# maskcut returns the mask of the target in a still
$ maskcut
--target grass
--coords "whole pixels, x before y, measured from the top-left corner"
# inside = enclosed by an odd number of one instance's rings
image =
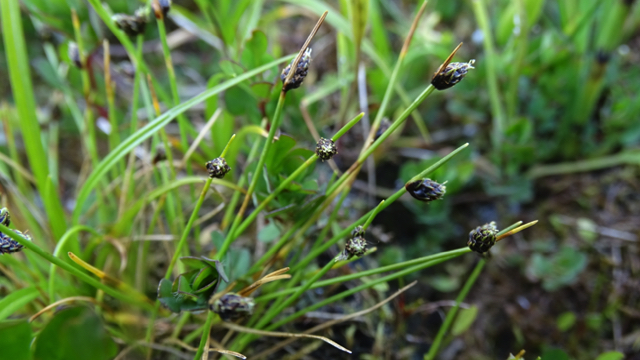
[[[519,180],[605,168],[614,164],[636,164],[633,148],[617,153],[518,170],[535,140],[545,141],[532,124],[544,114],[533,112],[530,121],[517,118],[523,107],[517,94],[522,75],[554,67],[552,59],[532,70],[532,63],[551,55],[531,50],[540,43],[521,34],[513,35],[493,23],[492,2],[474,0],[465,17],[474,19],[484,35],[482,46],[466,45],[454,61],[477,56],[479,69],[470,71],[460,84],[441,93],[430,83],[433,73],[458,41],[448,31],[437,41],[429,35],[434,21],[428,14],[445,5],[421,2],[413,9],[402,9],[394,2],[340,1],[340,11],[324,1],[228,2],[216,7],[203,0],[184,8],[175,3],[169,15],[148,23],[146,32],[133,38],[119,30],[110,17],[116,12],[132,13],[139,4],[151,10],[152,2],[88,1],[91,13],[81,2],[54,1],[45,9],[31,1],[24,2],[34,22],[64,28],[60,34],[78,45],[82,69],[72,68],[54,42],[25,41],[32,32],[17,0],[6,0],[1,4],[4,48],[13,102],[2,110],[6,142],[0,174],[4,193],[0,200],[13,213],[12,224],[0,224],[1,242],[23,247],[22,253],[0,256],[1,285],[11,293],[0,300],[0,319],[33,317],[27,337],[37,351],[46,345],[43,334],[70,326],[83,335],[77,341],[100,353],[138,351],[135,356],[157,358],[160,351],[198,360],[226,350],[250,356],[259,353],[267,335],[298,337],[303,315],[332,305],[350,311],[349,298],[359,293],[382,294],[445,262],[463,269],[470,263],[465,232],[454,229],[452,209],[440,204],[423,204],[405,195],[404,185],[391,190],[376,206],[359,201],[356,185],[365,176],[372,196],[376,195],[375,168],[391,169],[390,177],[412,181],[431,177],[450,181],[453,195],[466,185],[464,166],[489,142],[497,181],[486,187],[498,193],[521,190]],[[450,239],[450,247],[420,253],[408,251],[388,264],[390,244],[379,243],[359,257],[337,262],[355,227],[363,225],[370,243],[401,203],[424,218],[440,216],[446,220],[437,224]],[[490,126],[470,144],[458,137],[444,145],[428,130],[445,107],[454,126],[477,116],[473,109],[485,94]],[[244,326],[226,325],[210,304],[228,293],[236,293],[257,281],[260,293],[243,300],[252,304],[252,314],[239,320]],[[481,258],[469,276],[456,275],[466,281],[424,359],[434,359],[451,338],[447,334],[456,320],[458,308],[488,262]],[[563,41],[579,50],[584,31],[597,15],[594,4],[575,14],[568,1],[561,10]],[[59,95],[60,120],[48,117],[30,65],[37,50],[46,53],[48,68],[37,67],[43,79],[56,79],[52,99]],[[406,147],[403,134],[424,148],[443,150],[411,168],[389,166],[387,159]],[[198,57],[184,57],[174,41],[185,32],[171,20],[174,13],[193,21],[188,38],[220,39],[221,49],[202,48],[203,42],[191,44]],[[602,93],[608,77],[585,68],[569,75],[590,86],[575,89],[575,97],[593,103]],[[69,319],[47,307],[83,299],[97,316]],[[338,154],[330,168],[323,165],[308,132],[336,142]],[[286,90],[307,47],[314,47],[313,58],[301,88]],[[203,162],[221,156],[233,167],[223,180],[207,177]],[[586,124],[585,109],[572,108],[567,124],[563,122],[553,141],[563,141],[574,124]],[[127,83],[117,68],[123,48],[136,73]],[[62,336],[56,346],[81,358],[88,356]],[[518,222],[497,234],[499,240],[532,225]],[[620,19],[625,12],[602,4],[607,19]],[[337,65],[327,61],[328,44],[335,44]],[[615,44],[623,41],[609,27],[603,36]],[[513,11],[525,17],[533,13],[519,1]],[[516,59],[513,70],[502,72],[503,58]],[[105,135],[95,123],[108,119],[112,131]],[[375,135],[385,117],[394,120],[384,133]],[[275,269],[284,269],[275,283],[264,278]],[[13,324],[1,322],[0,338],[11,332]],[[160,305],[169,303],[183,311],[178,317]],[[368,132],[357,125],[367,116],[373,119]],[[31,228],[32,240],[10,230]],[[572,160],[585,149],[577,148],[562,156]],[[354,102],[356,91],[368,90],[369,96]],[[336,327],[333,336],[348,340],[348,334]],[[290,75],[281,81],[281,70],[290,63]],[[67,20],[47,22],[47,12]],[[156,284],[163,279],[173,282],[169,290]],[[150,40],[158,43],[156,52],[146,52]],[[361,65],[368,71],[363,79],[355,75]],[[531,29],[538,19],[531,18],[523,29]],[[76,153],[65,148],[68,143],[78,147]],[[558,93],[555,82],[546,91]],[[170,327],[168,332],[157,331],[160,325]],[[104,30],[110,40],[99,37]],[[146,350],[131,350],[143,344]]]

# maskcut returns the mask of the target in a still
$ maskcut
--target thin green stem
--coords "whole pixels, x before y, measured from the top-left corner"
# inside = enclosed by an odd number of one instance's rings
[[[294,272],[301,268],[306,266],[314,259],[330,247],[341,239],[349,235],[352,230],[358,225],[363,224],[368,218],[374,210],[372,210],[364,215],[358,220],[318,248],[313,250],[299,263],[292,268],[292,272]],[[461,146],[446,156],[417,175],[415,178],[422,178],[434,171],[444,164],[460,152],[466,148],[469,144],[468,143]],[[378,207],[380,207],[379,211],[383,210],[403,195],[407,190],[403,187],[394,194],[385,200],[385,202]]]
[[[335,263],[335,260],[331,260],[307,282],[302,286],[297,288],[295,292],[283,302],[279,302],[277,305],[270,307],[266,314],[261,316],[259,322],[252,328],[260,329],[264,328],[270,321],[282,312],[287,307],[292,304],[319,279],[329,271]],[[254,335],[245,334],[236,341],[238,342],[240,349],[257,337]]]
[[[260,212],[277,196],[288,187],[290,183],[296,179],[299,175],[318,159],[318,155],[314,154],[302,164],[291,174],[284,180],[279,185],[275,190],[271,192],[269,196],[263,200],[259,206],[240,224],[232,227],[220,251],[224,249],[225,253],[228,247],[255,219]],[[335,141],[345,134],[348,130],[361,120],[365,113],[360,113],[341,128],[332,138]],[[234,222],[234,226],[241,218],[241,216],[237,216]],[[254,181],[259,177],[254,175]],[[228,244],[225,249],[224,244]],[[248,191],[246,195],[250,195]]]
[[[282,90],[280,94],[274,115],[272,120],[266,142],[260,155],[256,169],[249,186],[242,205],[232,224],[231,228],[223,244],[216,255],[216,259],[222,259],[231,244],[235,239],[236,230],[239,226],[252,195],[257,185],[258,180],[262,177],[258,174],[261,174],[269,150],[272,144],[276,132],[280,125],[280,119],[286,96],[286,91]]]
[[[330,139],[334,141],[334,142],[338,140],[340,138],[347,132],[364,117],[365,113],[360,113],[346,124]]]
[[[410,266],[418,265],[426,262],[444,258],[452,258],[471,252],[471,251],[468,247],[458,249],[431,255],[394,264],[363,271],[317,282],[310,287],[312,289],[343,283],[347,281],[353,280],[386,272],[401,269]],[[257,302],[265,301],[297,291],[298,287],[270,293],[256,298]]]
[[[267,327],[265,330],[273,330],[285,324],[290,322],[307,313],[315,310],[319,308],[335,302],[361,291],[372,287],[382,283],[386,283],[395,279],[406,276],[429,267],[436,265],[448,260],[449,258],[444,257],[411,267],[363,284],[318,302],[295,313]],[[234,347],[234,351],[238,351],[241,352],[247,344],[242,344],[242,346]],[[456,256],[452,256],[451,258],[457,257]]]
[[[208,338],[210,334],[211,327],[216,314],[212,311],[209,311],[205,323],[202,327],[204,330],[201,336],[200,342],[196,353],[193,360],[200,360],[204,352],[204,348],[207,342]]]
[[[456,300],[456,304],[448,313],[443,324],[440,328],[428,352],[423,359],[427,360],[434,360],[438,352],[441,343],[446,333],[454,320],[460,305],[477,279],[486,262],[486,259],[480,259],[472,273],[465,283]]]
[[[388,82],[386,90],[375,118],[371,126],[371,129],[362,151],[364,152],[367,144],[371,142],[385,114],[394,89],[396,85],[398,75],[402,67],[412,39],[420,19],[426,8],[427,0],[425,0],[418,11],[413,21],[412,25],[404,43]],[[416,123],[423,134],[427,134],[425,125],[417,122]],[[421,128],[420,125],[424,125]]]
[[[372,210],[370,215],[367,220],[363,226],[363,229],[366,230],[370,225],[373,221],[377,215],[382,209],[382,206],[385,202],[385,200],[382,200],[377,207]]]
[[[400,127],[410,114],[436,89],[430,84],[416,99],[409,107],[405,109],[401,115],[392,123],[388,130],[383,133],[370,147],[359,156],[358,162],[361,163],[374,152],[377,148],[383,142],[399,127]]]

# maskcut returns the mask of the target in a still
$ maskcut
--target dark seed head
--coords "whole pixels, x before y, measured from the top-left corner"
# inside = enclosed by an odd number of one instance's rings
[[[170,0],[158,0],[157,2],[155,1],[152,2],[152,6],[154,11],[154,14],[157,19],[165,19],[171,7],[172,1]]]
[[[357,225],[353,230],[351,234],[352,237],[362,237],[365,235],[365,231],[362,225]]]
[[[330,139],[321,138],[317,143],[316,150],[317,155],[322,161],[329,160],[335,155],[337,154],[337,150],[334,141]]]
[[[8,227],[9,225],[10,227],[10,214],[7,208],[3,208],[1,209],[0,210],[0,224],[1,224]]]
[[[307,75],[309,66],[311,59],[310,55],[312,50],[311,48],[307,48],[303,54],[296,68],[295,72],[293,76],[289,82],[283,85],[283,90],[286,91],[293,89],[299,88],[303,82],[304,79]],[[284,82],[289,74],[293,61],[281,72],[281,80]]]
[[[367,243],[364,238],[360,236],[356,236],[348,240],[345,245],[345,251],[350,255],[349,257],[357,256],[358,257],[362,256],[366,253],[367,247]]]
[[[124,31],[127,35],[131,36],[135,36],[144,33],[148,19],[145,8],[141,8],[136,11],[134,16],[123,14],[113,14],[112,19],[118,28]]]
[[[209,178],[215,178],[222,179],[227,173],[231,171],[231,169],[228,165],[225,159],[221,157],[212,160],[206,163],[206,167],[209,172]]]
[[[69,59],[78,69],[82,69],[83,67],[78,47],[76,43],[74,42],[69,42],[68,47],[68,55]]]
[[[251,315],[255,306],[254,299],[249,297],[244,297],[234,293],[227,293],[215,301],[211,306],[211,311],[216,313],[225,321],[238,319],[247,315]]]
[[[407,183],[405,186],[406,190],[416,199],[421,201],[428,202],[441,199],[446,192],[446,187],[444,184],[440,184],[430,179],[426,179],[422,180],[419,180]]]
[[[0,232],[0,255],[5,254],[15,253],[21,251],[24,247],[23,245],[17,242],[7,235]],[[17,230],[14,230],[15,233],[25,239],[31,242],[31,237],[27,234],[25,234]]]
[[[496,226],[496,223],[492,221],[491,223],[485,224],[474,229],[469,233],[469,238],[467,244],[471,250],[475,251],[479,253],[483,254],[490,250],[490,248],[494,246],[496,242],[496,236],[499,231]]]
[[[441,90],[447,89],[453,86],[462,80],[466,75],[469,69],[474,69],[473,65],[476,61],[472,59],[467,63],[461,63],[457,62],[453,63],[449,63],[445,68],[435,73],[432,79],[431,83],[436,89]]]
[[[383,119],[380,124],[376,132],[374,139],[374,141],[378,139],[382,134],[388,130],[391,125],[391,124],[388,119]]]

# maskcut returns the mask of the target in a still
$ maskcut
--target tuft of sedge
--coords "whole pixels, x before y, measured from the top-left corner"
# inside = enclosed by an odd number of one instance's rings
[[[67,53],[70,61],[79,69],[83,69],[83,65],[81,61],[78,45],[74,42],[69,42],[68,46],[68,50]]]
[[[487,252],[495,245],[497,233],[499,232],[494,221],[480,226],[479,226],[472,230],[469,234],[469,238],[467,244],[470,249],[481,254],[483,254]]]
[[[226,293],[212,303],[209,309],[219,315],[222,320],[226,321],[235,320],[252,314],[255,304],[254,299],[250,297],[245,297],[235,293]]]
[[[304,78],[307,76],[308,72],[309,65],[311,61],[311,55],[312,49],[308,47],[304,52],[298,63],[294,73],[292,77],[289,82],[283,84],[283,91],[287,91],[298,88],[302,85]],[[281,72],[281,79],[284,83],[290,72],[293,61]]]
[[[316,155],[323,161],[329,160],[338,153],[336,147],[335,142],[331,139],[320,138],[317,143],[316,150]]]
[[[441,199],[446,192],[446,186],[430,179],[425,179],[406,183],[405,188],[410,195],[416,199],[421,201],[428,202]]]
[[[209,178],[215,178],[222,179],[227,173],[231,171],[231,169],[228,165],[225,159],[221,157],[212,160],[206,163],[206,167],[209,173]]]
[[[152,1],[152,6],[154,13],[155,17],[158,19],[165,19],[171,7],[172,1],[170,0],[158,0],[156,1]]]

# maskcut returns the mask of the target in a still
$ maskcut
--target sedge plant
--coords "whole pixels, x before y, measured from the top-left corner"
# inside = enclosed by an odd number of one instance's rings
[[[122,14],[96,0],[88,0],[90,8],[67,9],[75,45],[70,48],[72,68],[61,67],[51,43],[45,47],[56,72],[81,146],[82,169],[71,199],[66,198],[52,173],[40,132],[18,0],[2,1],[3,34],[20,128],[8,131],[23,138],[29,170],[12,165],[11,173],[2,168],[3,191],[0,218],[0,268],[8,277],[14,306],[0,309],[1,320],[27,312],[32,322],[3,323],[0,330],[23,329],[21,340],[35,340],[33,349],[24,350],[37,357],[51,345],[50,334],[65,326],[78,327],[80,333],[91,333],[91,326],[99,328],[98,338],[82,339],[105,358],[122,357],[139,347],[147,347],[140,355],[152,359],[156,351],[179,353],[181,357],[203,359],[212,351],[241,358],[256,351],[251,347],[256,340],[269,336],[318,339],[349,353],[347,348],[326,337],[287,332],[292,322],[307,313],[379,285],[395,281],[477,250],[485,254],[499,239],[524,229],[517,224],[499,233],[494,225],[472,231],[469,240],[462,239],[459,249],[432,254],[393,264],[337,276],[333,273],[375,253],[368,230],[389,206],[404,196],[411,201],[436,202],[446,194],[446,186],[427,177],[470,146],[464,143],[420,172],[391,195],[344,227],[340,213],[364,164],[405,127],[406,122],[433,93],[458,85],[473,68],[473,62],[452,62],[458,46],[410,102],[400,82],[404,62],[427,2],[420,3],[399,56],[388,76],[381,105],[352,165],[340,172],[335,163],[329,176],[318,176],[324,168],[318,165],[342,154],[341,140],[359,128],[355,127],[367,114],[359,111],[336,122],[331,136],[319,137],[311,147],[287,133],[289,110],[312,77],[315,45],[324,21],[340,27],[345,19],[324,10],[297,53],[276,58],[266,53],[266,37],[261,31],[235,39],[221,24],[257,26],[262,2],[223,2],[218,10],[198,1],[206,21],[201,36],[223,48],[222,53],[239,56],[239,62],[221,68],[204,90],[184,101],[169,37],[168,19],[185,24],[185,17],[171,9],[171,0],[153,0]],[[120,44],[136,72],[130,77],[131,98],[119,96],[113,44],[105,40],[90,44],[97,33],[89,25],[99,20]],[[340,32],[341,39],[353,41],[356,66],[373,50],[364,37],[367,19],[352,12],[353,30]],[[155,17],[165,67],[156,70],[143,51],[152,12]],[[309,304],[302,301],[312,289],[335,286],[350,281],[357,285]],[[269,237],[265,247],[251,258],[241,249],[253,238]],[[90,312],[51,312],[59,304],[89,303]],[[203,102],[211,118],[203,128],[189,119]],[[438,335],[428,358],[434,357],[456,312],[454,307]],[[235,116],[238,101],[255,101],[261,111]],[[485,262],[483,258],[457,299],[462,301]],[[388,109],[396,91],[406,106],[394,115]],[[97,72],[91,47],[100,46],[104,68]],[[100,112],[106,112],[109,132],[96,128]],[[82,350],[62,342],[61,351],[83,357]],[[169,337],[157,331],[159,322],[171,324]],[[352,109],[347,100],[338,113],[348,114]],[[382,118],[388,115],[394,120],[382,130]],[[73,75],[80,79],[79,88],[70,86]],[[26,180],[33,182],[34,193],[27,193]],[[17,144],[11,140],[11,154],[18,154]],[[426,127],[421,123],[418,130],[428,138]],[[161,80],[166,71],[169,92]],[[15,228],[33,227],[31,234]],[[82,104],[69,104],[75,96]],[[341,84],[328,89],[345,90]],[[75,321],[84,316],[92,321]]]

